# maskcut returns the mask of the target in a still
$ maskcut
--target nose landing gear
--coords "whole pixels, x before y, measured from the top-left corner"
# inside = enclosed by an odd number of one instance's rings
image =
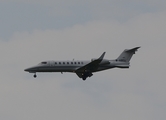
[[[36,78],[37,77],[36,72],[33,77]]]

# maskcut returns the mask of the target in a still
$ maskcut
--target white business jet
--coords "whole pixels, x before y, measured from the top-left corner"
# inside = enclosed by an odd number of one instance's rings
[[[132,56],[140,47],[136,47],[132,49],[128,49],[124,50],[118,58],[114,60],[111,60],[103,59],[105,54],[105,52],[97,59],[93,59],[90,61],[74,61],[76,60],[68,61],[46,61],[42,62],[35,66],[26,69],[23,71],[26,71],[30,73],[34,73],[34,78],[38,77],[37,76],[36,73],[39,72],[62,72],[60,73],[66,72],[70,72],[75,73],[79,76],[77,77],[84,79],[82,80],[86,80],[87,77],[91,77],[93,75],[92,73],[96,72],[113,68],[129,68],[130,64],[130,60]]]

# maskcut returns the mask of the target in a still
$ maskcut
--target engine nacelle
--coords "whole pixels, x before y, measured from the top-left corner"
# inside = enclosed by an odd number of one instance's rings
[[[91,62],[98,59],[95,58],[92,58],[91,61]]]
[[[103,59],[100,63],[101,65],[110,64],[109,60]],[[94,58],[90,60],[92,61],[91,62],[95,60],[98,60]]]
[[[103,59],[100,64],[103,65],[110,64],[109,60]]]

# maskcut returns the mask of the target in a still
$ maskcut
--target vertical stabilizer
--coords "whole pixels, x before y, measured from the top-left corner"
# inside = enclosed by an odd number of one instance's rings
[[[141,47],[136,47],[132,49],[125,49],[117,59],[117,61],[129,62],[131,58],[133,55],[134,53],[135,55],[135,52]]]

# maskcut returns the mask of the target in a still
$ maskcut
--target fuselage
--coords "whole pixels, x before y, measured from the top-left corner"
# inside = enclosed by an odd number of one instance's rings
[[[92,61],[94,60],[88,61],[76,61],[72,60],[74,61],[46,61],[42,62],[35,66],[25,69],[25,71],[27,71],[31,73],[42,72],[74,72],[79,68],[88,64]],[[90,71],[92,72],[96,72],[108,69],[117,67],[120,68],[129,68],[129,63],[117,61],[115,60],[107,60],[103,59],[99,65],[99,67],[94,71]]]

